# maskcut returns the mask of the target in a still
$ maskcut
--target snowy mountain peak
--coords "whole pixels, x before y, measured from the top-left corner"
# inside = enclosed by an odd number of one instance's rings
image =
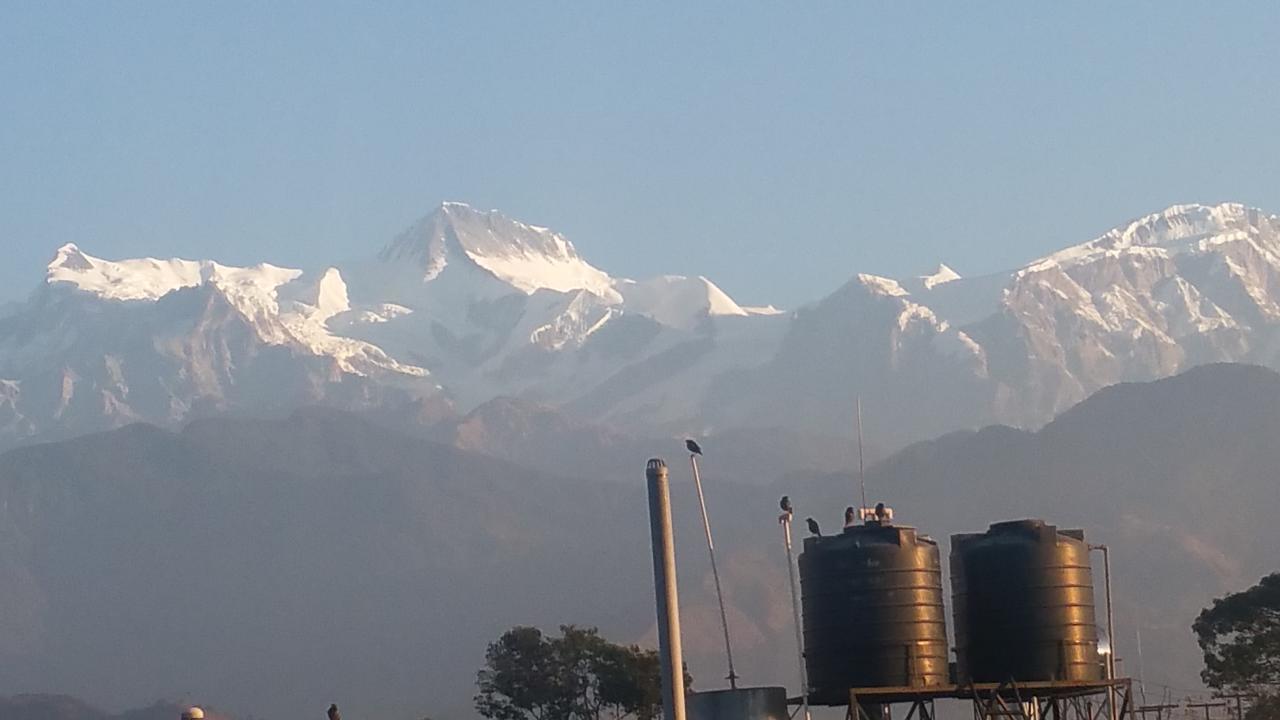
[[[885,277],[869,274],[861,273],[856,276],[858,282],[873,294],[877,295],[897,297],[905,297],[910,294],[895,280]]]
[[[611,277],[581,258],[572,244],[561,235],[546,228],[522,223],[495,211],[481,211],[463,203],[445,202],[436,210],[416,223],[391,241],[378,256],[384,262],[410,264],[420,271],[424,281],[436,280],[449,266],[457,264],[481,270],[527,294],[544,288],[564,292],[583,289],[608,297],[613,296]]]
[[[57,249],[54,259],[47,265],[50,271],[59,268],[71,271],[84,271],[91,270],[93,266],[87,256],[83,254],[75,243],[67,243]]]
[[[961,275],[945,264],[939,264],[938,268],[932,273],[927,275],[921,276],[918,279],[925,289],[932,289],[937,286],[950,282],[961,279]]]
[[[1216,205],[1187,204],[1171,206],[1162,211],[1141,217],[1119,226],[1090,241],[1049,255],[1027,266],[1023,272],[1034,272],[1057,267],[1066,269],[1109,257],[1136,255],[1170,257],[1204,249],[1209,246],[1257,234],[1264,225],[1273,229],[1280,225],[1280,219],[1238,203],[1224,203]]]
[[[351,309],[347,286],[338,269],[330,267],[312,282],[300,282],[284,286],[280,290],[280,300],[282,305],[287,300],[302,305],[298,309],[303,313],[321,321]]]
[[[641,281],[624,280],[616,285],[630,311],[650,317],[662,324],[678,328],[691,328],[706,317],[731,316],[745,316],[751,314],[705,276],[691,277],[676,275],[666,275]]]

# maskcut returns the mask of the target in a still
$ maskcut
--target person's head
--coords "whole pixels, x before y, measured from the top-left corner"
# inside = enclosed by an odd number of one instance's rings
[[[204,720],[205,716],[201,708],[193,706],[182,712],[181,720]]]

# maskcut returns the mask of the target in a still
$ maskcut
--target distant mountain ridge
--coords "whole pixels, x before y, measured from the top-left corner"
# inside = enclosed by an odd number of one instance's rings
[[[869,433],[886,446],[898,446],[945,431],[997,422],[1034,428],[1099,388],[1118,382],[1156,379],[1207,362],[1238,361],[1280,366],[1280,218],[1239,204],[1180,205],[1122,224],[1094,239],[1004,273],[966,278],[945,265],[926,275],[898,280],[862,273],[827,296],[792,313],[740,305],[705,277],[618,278],[589,263],[569,240],[552,230],[458,203],[444,203],[366,259],[312,273],[266,265],[238,268],[207,261],[99,259],[70,244],[58,249],[42,284],[27,301],[0,314],[0,447],[144,421],[175,427],[194,417],[225,413],[284,414],[302,405],[321,404],[389,417],[437,420],[466,413],[498,397],[514,397],[623,432],[663,436],[778,427],[830,436],[847,434],[857,396],[867,412]]]
[[[348,412],[310,408],[282,420],[202,419],[175,433],[143,425],[0,453],[0,693],[48,687],[112,706],[132,705],[187,691],[237,712],[286,717],[295,707],[338,699],[352,716],[469,718],[474,677],[486,643],[514,624],[590,623],[617,640],[654,643],[652,581],[642,473],[645,458],[664,455],[670,464],[686,655],[698,688],[716,688],[723,673],[719,622],[697,507],[682,442],[657,439],[626,449],[627,484],[565,476],[388,431]],[[1280,374],[1258,367],[1212,364],[1155,383],[1122,384],[1100,391],[1036,432],[996,426],[920,442],[868,469],[868,497],[894,506],[899,520],[937,538],[945,554],[951,533],[981,530],[993,521],[1040,516],[1112,547],[1121,653],[1134,673],[1135,629],[1141,628],[1148,684],[1195,688],[1199,657],[1189,626],[1201,606],[1274,570],[1280,539],[1272,530],[1280,505],[1275,472],[1280,462]],[[753,684],[789,683],[794,676],[785,564],[776,520],[778,496],[789,494],[799,513],[833,530],[858,493],[850,463],[838,472],[801,471],[771,485],[745,482],[728,468],[753,462],[744,446],[704,440],[703,479],[716,538],[739,672]],[[483,439],[489,414],[537,412],[504,402],[456,426]]]
[[[0,716],[8,720],[175,720],[187,708],[174,703],[157,702],[148,707],[115,714],[100,710],[70,696],[39,694],[24,694],[8,697],[0,696]],[[205,715],[206,720],[230,720],[227,716],[206,710]]]

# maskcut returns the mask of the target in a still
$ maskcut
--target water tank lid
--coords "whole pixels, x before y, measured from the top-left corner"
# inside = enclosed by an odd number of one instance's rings
[[[1032,537],[1044,537],[1059,535],[1071,538],[1078,541],[1084,541],[1084,531],[1080,529],[1061,529],[1054,525],[1048,524],[1044,519],[1021,519],[1023,520],[1004,521],[991,524],[988,531],[987,535],[1020,535]]]
[[[993,533],[1006,533],[1022,531],[1023,532],[1034,532],[1044,528],[1047,524],[1043,519],[1033,518],[1025,519],[1005,521],[993,523],[989,526],[988,532]]]
[[[936,545],[936,541],[926,535],[919,535],[916,527],[904,525],[883,524],[874,522],[864,524],[847,526],[839,535],[820,538],[828,542],[836,542],[838,546],[844,546],[851,542],[856,543],[863,541],[895,544],[904,546],[922,543]]]

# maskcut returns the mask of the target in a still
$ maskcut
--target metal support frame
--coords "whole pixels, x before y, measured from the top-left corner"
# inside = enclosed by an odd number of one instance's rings
[[[1090,720],[1107,720],[1112,717],[1121,720],[1132,720],[1133,713],[1131,680],[1125,678],[1094,683],[1018,683],[1011,681],[999,685],[992,689],[970,686],[969,690],[973,703],[975,720]]]
[[[1114,680],[1088,681],[1060,681],[985,683],[931,687],[889,687],[851,688],[848,692],[845,720],[889,720],[892,705],[907,705],[905,720],[935,720],[934,703],[937,699],[971,700],[974,720],[1107,720],[1113,714],[1121,720],[1135,720],[1134,714],[1140,710],[1132,704],[1132,679],[1121,678]],[[1117,706],[1113,709],[1110,704],[1110,697],[1116,697]]]
[[[846,714],[846,720],[888,720],[891,716],[890,710],[891,706],[887,703],[863,703],[858,701],[856,691],[851,691],[850,702]],[[904,720],[934,720],[936,717],[933,698],[918,698],[910,701],[909,708]],[[874,714],[868,711],[869,707],[879,708],[879,712]]]
[[[1192,710],[1199,709],[1203,710],[1204,720],[1211,720],[1211,710],[1221,708],[1229,710],[1229,704],[1224,700],[1214,700],[1212,701],[1194,703],[1190,702],[1186,704],[1187,708]]]

